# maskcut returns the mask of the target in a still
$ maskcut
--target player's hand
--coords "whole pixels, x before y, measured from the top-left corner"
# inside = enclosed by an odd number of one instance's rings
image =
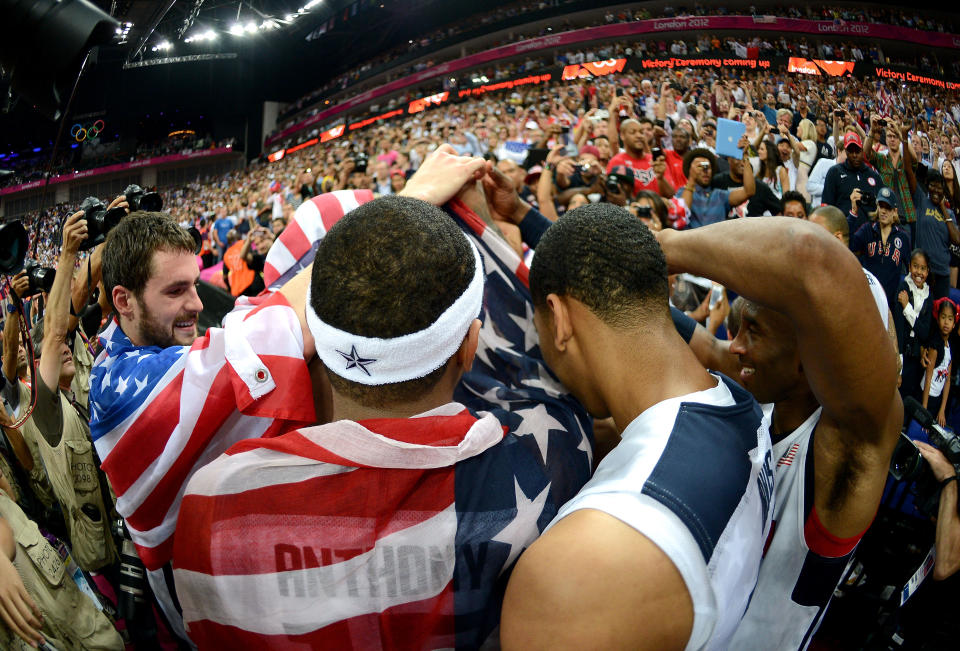
[[[35,647],[44,642],[44,638],[40,630],[42,626],[42,615],[40,610],[27,592],[22,580],[12,561],[3,554],[0,554],[0,617],[10,630],[28,644]]]
[[[63,240],[62,253],[70,253],[75,255],[79,249],[82,243],[86,240],[88,232],[84,211],[79,211],[68,217],[63,226]]]
[[[493,166],[481,180],[488,207],[492,218],[497,221],[508,222],[512,224],[519,224],[530,208],[529,204],[521,200],[512,181],[498,169]]]
[[[430,154],[406,185],[398,194],[404,196],[420,199],[439,206],[458,194],[467,182],[480,180],[492,166],[482,158],[458,155],[455,149],[450,144],[443,144]]]

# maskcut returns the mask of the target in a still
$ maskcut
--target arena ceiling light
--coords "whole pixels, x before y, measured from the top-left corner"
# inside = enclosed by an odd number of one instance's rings
[[[212,41],[218,38],[218,34],[214,31],[209,29],[205,31],[195,33],[183,40],[187,43],[196,42]]]
[[[245,32],[243,26],[239,24],[233,24],[229,29],[229,33],[235,36],[243,36]]]

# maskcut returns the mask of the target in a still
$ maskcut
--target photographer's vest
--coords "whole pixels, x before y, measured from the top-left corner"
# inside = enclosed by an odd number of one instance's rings
[[[37,446],[55,495],[62,509],[73,557],[79,567],[87,571],[97,570],[113,563],[118,556],[110,530],[110,520],[114,504],[105,504],[85,410],[69,401],[62,390],[57,390],[62,416],[61,437],[58,446],[50,446],[38,429],[32,417],[22,428],[26,439],[28,427]]]
[[[30,487],[46,512],[55,512],[56,498],[41,457],[37,439],[42,438],[31,418],[21,426],[20,431],[33,460],[33,467],[29,472],[29,481]],[[31,401],[31,388],[23,382],[18,382],[19,398],[19,407],[18,416],[25,410],[29,408]]]
[[[57,551],[41,534],[37,525],[5,494],[0,491],[0,516],[11,526],[16,544],[16,555],[13,562],[27,591],[41,612],[43,624],[41,632],[47,642],[60,651],[122,650],[124,646],[122,639],[107,616],[97,608],[88,596],[82,593],[66,570],[63,560]],[[33,649],[0,622],[0,649],[15,651],[27,651]]]
[[[75,374],[71,384],[71,390],[74,395],[74,400],[85,408],[88,408],[89,383],[91,371],[94,362],[94,358],[87,347],[82,325],[78,322],[72,352],[75,370]]]

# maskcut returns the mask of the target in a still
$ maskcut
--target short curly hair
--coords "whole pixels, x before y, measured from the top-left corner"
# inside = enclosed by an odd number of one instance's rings
[[[311,307],[323,321],[341,330],[365,337],[392,338],[417,332],[431,325],[466,289],[474,275],[474,258],[468,238],[443,210],[424,201],[392,195],[375,199],[353,210],[330,229],[318,247],[312,274]],[[423,377],[403,382],[372,386],[352,382],[327,369],[328,378],[336,391],[367,407],[381,408],[414,400],[431,390],[440,380],[446,367],[442,366]]]
[[[624,209],[607,202],[583,206],[567,213],[548,229],[537,245],[529,276],[531,294],[536,307],[545,306],[547,295],[569,296],[583,303],[604,322],[613,327],[630,329],[637,326],[639,317],[656,313],[668,316],[668,295],[667,266],[663,252],[651,231],[639,220]]]

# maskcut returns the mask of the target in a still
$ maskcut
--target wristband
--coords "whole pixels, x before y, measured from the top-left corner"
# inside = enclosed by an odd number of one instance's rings
[[[958,481],[958,474],[954,474],[954,475],[945,479],[939,483],[939,487],[941,492],[949,483],[954,481]]]

